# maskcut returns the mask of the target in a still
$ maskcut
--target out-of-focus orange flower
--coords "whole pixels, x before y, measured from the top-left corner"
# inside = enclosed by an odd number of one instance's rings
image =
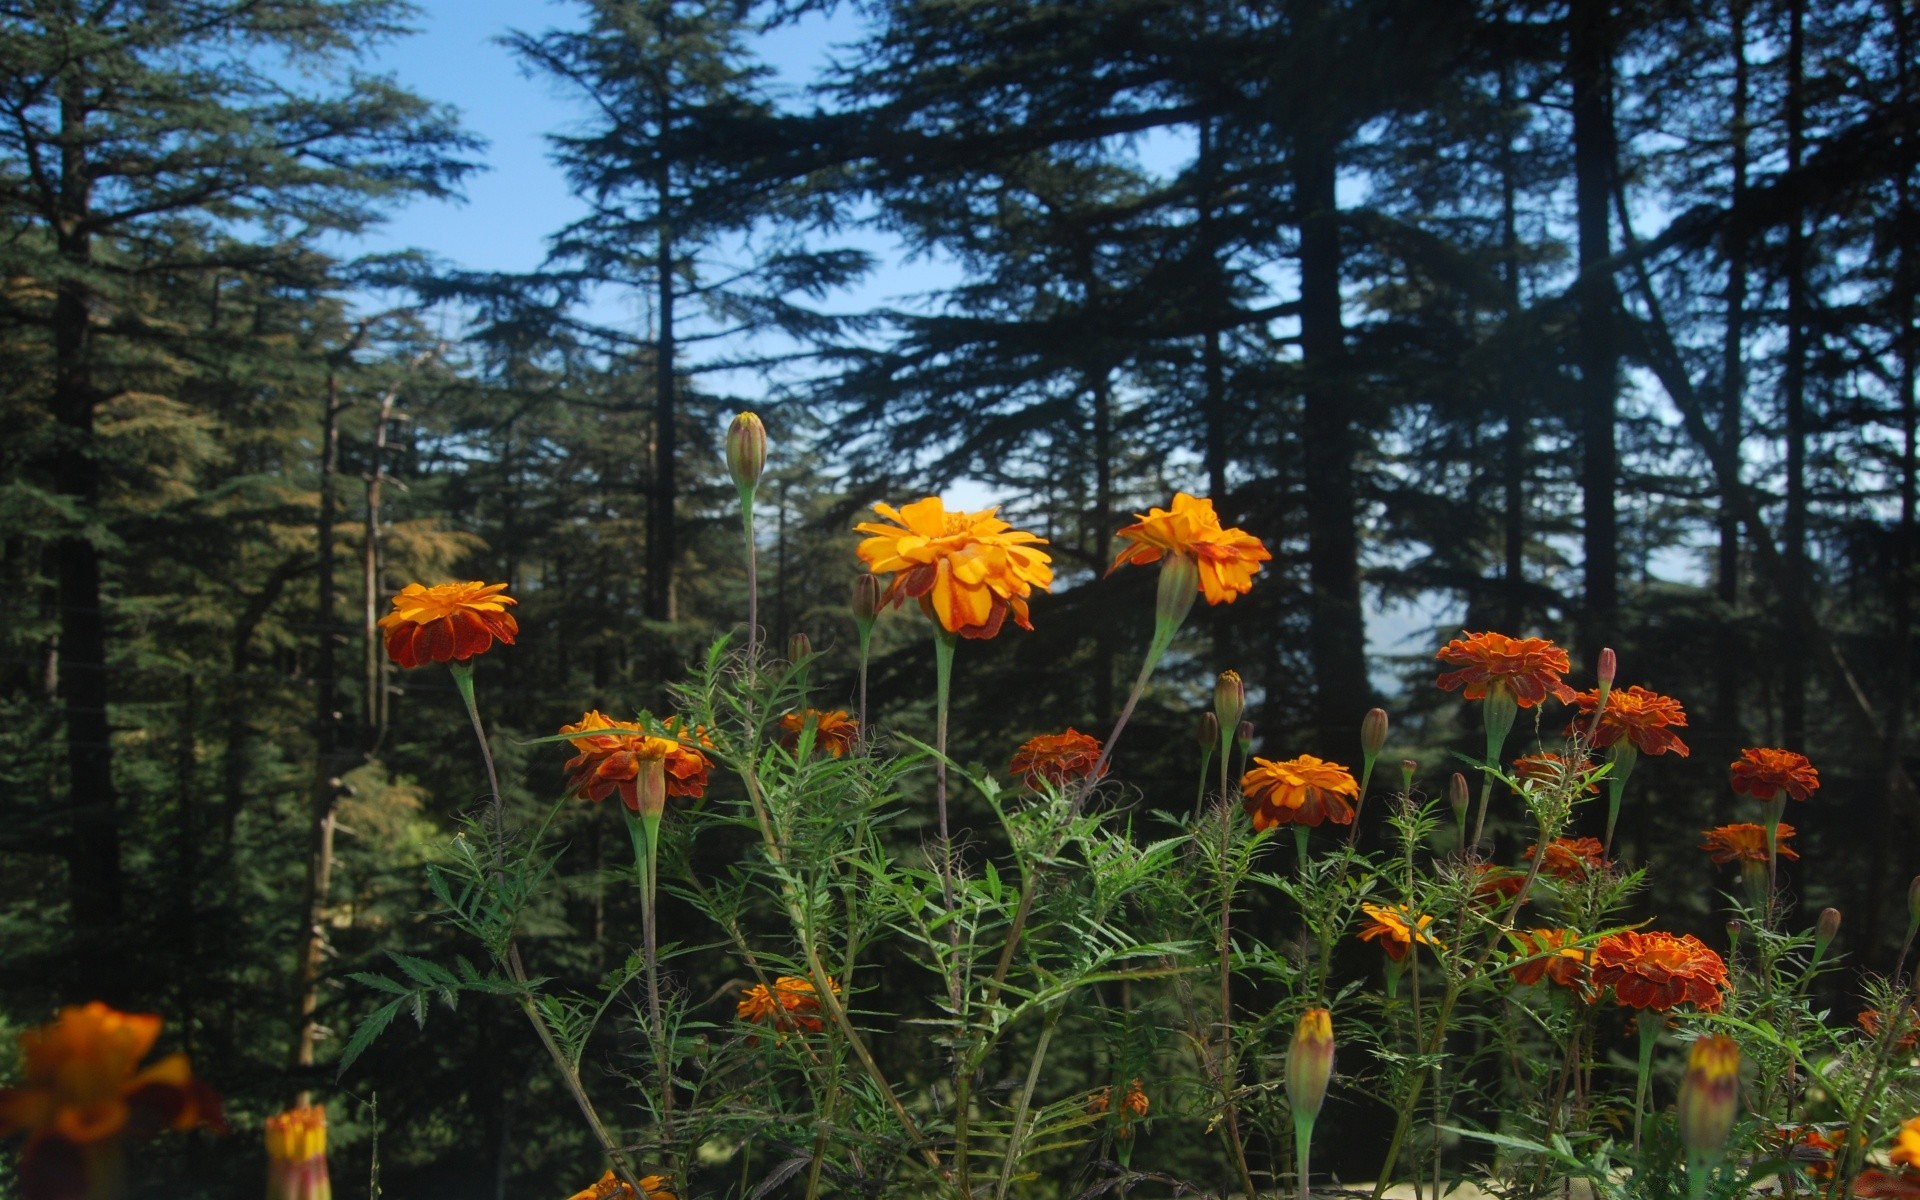
[[[1070,727],[1062,733],[1039,735],[1024,742],[1015,752],[1009,766],[1009,773],[1031,788],[1036,788],[1044,781],[1063,788],[1073,782],[1089,778],[1099,760],[1102,748],[1099,740]],[[1109,764],[1100,764],[1101,776],[1106,775]]]
[[[824,1022],[819,1016],[821,1004],[818,993],[810,980],[793,976],[778,976],[770,990],[765,984],[754,984],[744,990],[736,1008],[738,1018],[751,1023],[768,1025],[778,1031],[801,1030],[812,1033],[824,1031]],[[834,996],[840,992],[837,982],[829,980]]]
[[[1709,1014],[1720,1010],[1729,977],[1723,959],[1693,935],[1676,935],[1661,932],[1643,933],[1628,931],[1606,937],[1593,949],[1593,982],[1600,987],[1612,987],[1622,1006],[1666,1012],[1684,1003]]]
[[[1613,689],[1608,693],[1605,709],[1592,736],[1592,744],[1598,747],[1612,746],[1624,736],[1641,752],[1650,755],[1661,755],[1670,751],[1686,758],[1690,750],[1671,729],[1687,726],[1685,711],[1677,700],[1635,685],[1625,689]],[[1568,725],[1567,734],[1585,736],[1598,701],[1598,689],[1591,689],[1572,697],[1582,715]]]
[[[706,742],[703,730],[689,729],[677,717],[661,722],[659,736],[648,733],[640,724],[614,721],[597,710],[589,710],[578,722],[560,727],[561,735],[590,734],[570,739],[576,754],[563,768],[568,773],[567,792],[596,803],[617,793],[627,808],[639,811],[638,783],[642,762],[658,760],[664,763],[667,795],[697,798],[706,791],[710,762],[701,751],[682,741]]]
[[[429,662],[463,662],[489,649],[495,639],[508,646],[515,643],[518,630],[516,619],[505,609],[518,601],[502,594],[508,585],[473,581],[448,583],[430,587],[413,582],[392,598],[392,611],[378,621],[389,657],[402,668],[413,668]]]
[[[1912,1170],[1889,1172],[1876,1168],[1867,1168],[1855,1178],[1851,1194],[1857,1200],[1920,1200],[1920,1173]]]
[[[1698,848],[1708,852],[1713,862],[1722,865],[1738,861],[1765,864],[1769,861],[1766,826],[1750,823],[1735,823],[1703,831],[1704,843]],[[1794,834],[1794,827],[1782,821],[1776,828],[1776,846],[1779,857],[1798,860],[1799,855],[1786,844]]]
[[[1894,1044],[1897,1048],[1910,1049],[1920,1046],[1920,1015],[1909,1013],[1906,1019],[1906,1027],[1896,1038]],[[1857,1020],[1862,1029],[1872,1038],[1877,1039],[1882,1035],[1884,1019],[1883,1015],[1879,1010],[1869,1009],[1859,1013]]]
[[[1730,764],[1730,781],[1735,792],[1765,801],[1783,794],[1799,801],[1806,801],[1820,786],[1818,771],[1804,755],[1785,750],[1766,748],[1742,749],[1740,760]]]
[[[1015,529],[996,517],[997,507],[976,512],[948,512],[939,498],[930,497],[897,509],[885,504],[874,504],[874,512],[892,524],[862,522],[855,531],[870,535],[861,542],[857,552],[873,574],[891,576],[881,604],[896,605],[909,598],[919,601],[923,610],[950,633],[969,638],[995,637],[1009,613],[1020,628],[1031,629],[1027,600],[1034,589],[1049,590],[1053,579],[1049,555],[1033,547],[1047,543],[1036,535]]]
[[[1508,968],[1511,977],[1522,986],[1532,986],[1543,978],[1586,999],[1591,999],[1593,990],[1588,981],[1589,952],[1577,947],[1578,935],[1567,929],[1537,928],[1529,932],[1517,932],[1512,935],[1519,944],[1518,957],[1523,960]]]
[[[1519,757],[1512,764],[1511,776],[1517,784],[1530,782],[1547,787],[1557,786],[1568,780],[1576,781],[1592,770],[1592,764],[1583,756],[1570,760],[1553,751]],[[1588,782],[1583,789],[1589,793],[1596,793],[1600,790],[1597,782]]]
[[[1522,709],[1537,706],[1550,694],[1564,702],[1575,694],[1561,680],[1570,667],[1568,654],[1549,640],[1540,638],[1515,638],[1494,632],[1464,633],[1437,652],[1436,659],[1463,668],[1438,676],[1436,686],[1448,691],[1463,689],[1465,699],[1483,699],[1495,688],[1507,691]]]
[[[1526,882],[1525,873],[1493,864],[1479,863],[1473,866],[1475,882],[1471,898],[1476,907],[1483,905],[1510,901],[1518,895]]]
[[[332,1194],[326,1156],[326,1113],[323,1107],[305,1105],[268,1117],[265,1123],[264,1133],[268,1162],[267,1200],[331,1200]]]
[[[1359,787],[1348,768],[1310,755],[1303,755],[1279,762],[1254,757],[1255,768],[1244,774],[1240,782],[1244,807],[1256,830],[1263,831],[1278,825],[1292,823],[1316,828],[1329,820],[1340,825],[1352,824],[1356,813],[1348,798],[1358,800]]]
[[[620,1180],[613,1170],[608,1170],[599,1180],[585,1189],[574,1194],[569,1200],[677,1200],[677,1194],[672,1190],[670,1177],[663,1175],[649,1175],[638,1178],[642,1196],[636,1198],[633,1187]]]
[[[1175,494],[1171,509],[1150,508],[1148,514],[1136,514],[1137,523],[1120,528],[1116,534],[1129,543],[1111,564],[1108,573],[1126,564],[1150,564],[1169,554],[1185,555],[1197,565],[1200,590],[1210,605],[1230,603],[1250,590],[1253,575],[1272,557],[1260,539],[1237,528],[1223,529],[1210,499],[1198,498],[1182,492]]]
[[[777,724],[777,736],[780,743],[791,752],[797,751],[803,730],[810,724],[814,727],[814,746],[838,758],[848,753],[857,741],[860,733],[857,721],[844,710],[820,710],[809,708],[783,715]]]
[[[63,1008],[53,1023],[20,1034],[23,1084],[0,1090],[0,1138],[24,1133],[27,1139],[19,1165],[19,1177],[28,1200],[66,1200],[86,1195],[92,1183],[96,1159],[113,1154],[113,1143],[124,1137],[145,1137],[166,1129],[185,1130],[201,1125],[224,1128],[218,1097],[193,1077],[185,1054],[168,1055],[141,1070],[140,1064],[157,1039],[163,1021],[157,1015],[121,1013],[100,1002]]]
[[[1837,1153],[1841,1146],[1842,1129],[1824,1130],[1816,1126],[1807,1125],[1778,1128],[1775,1132],[1774,1139],[1787,1159],[1813,1179],[1828,1180],[1834,1178]]]
[[[1920,1168],[1920,1115],[1905,1120],[1895,1135],[1894,1145],[1889,1152],[1889,1161],[1896,1165],[1912,1168]]]
[[[1602,844],[1599,839],[1588,837],[1554,838],[1547,844],[1540,866],[1541,873],[1565,881],[1577,882],[1586,879],[1591,873],[1603,870],[1607,867]],[[1537,844],[1528,846],[1524,856],[1530,861],[1540,850]]]
[[[1444,948],[1429,932],[1433,919],[1431,915],[1416,915],[1399,906],[1387,906],[1363,903],[1361,908],[1370,921],[1356,934],[1361,940],[1376,941],[1389,958],[1397,962],[1404,960],[1416,942],[1433,947]]]
[[[1137,1118],[1143,1118],[1149,1113],[1150,1101],[1140,1078],[1135,1078],[1130,1081],[1127,1089],[1121,1100],[1120,1108],[1123,1113],[1128,1113]]]

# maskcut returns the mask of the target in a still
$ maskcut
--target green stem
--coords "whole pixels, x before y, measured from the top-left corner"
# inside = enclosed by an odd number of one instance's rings
[[[1025,1081],[1016,1103],[1012,1126],[995,1194],[997,1200],[1002,1200],[1006,1197],[1011,1178],[1020,1158],[1031,1100],[1036,1087],[1050,1041],[1062,1012],[1061,1006],[1056,1005],[1049,1013],[1036,1045]],[[971,1194],[963,1191],[962,1196]]]
[[[1257,1197],[1237,1123],[1237,1086],[1238,1072],[1233,1040],[1231,985],[1231,913],[1234,883],[1229,870],[1233,811],[1230,805],[1222,805],[1219,867],[1221,879],[1220,937],[1219,946],[1221,1007],[1220,1045],[1220,1083],[1226,1130],[1235,1165],[1248,1198]],[[1226,767],[1223,746],[1222,787],[1224,795]]]
[[[750,679],[755,666],[758,644],[757,550],[754,527],[753,492],[743,489],[740,498],[745,548],[747,596],[747,664]]]
[[[635,855],[635,864],[640,886],[643,914],[643,952],[646,975],[650,1029],[661,1096],[662,1122],[671,1145],[674,1104],[671,1057],[666,1037],[659,981],[656,914],[657,853],[660,818],[629,813],[627,823]]]
[[[1651,1063],[1661,1021],[1659,1017],[1643,1008],[1638,1015],[1639,1048],[1633,1126],[1633,1148],[1635,1156],[1639,1154],[1642,1142],[1642,1129],[1649,1086]],[[1690,1180],[1693,1174],[1690,1164],[1689,1172]]]
[[[970,1106],[971,1070],[969,1065],[965,990],[959,967],[960,930],[956,907],[953,853],[948,814],[947,748],[949,725],[952,666],[957,636],[935,623],[937,721],[936,726],[936,794],[938,821],[940,872],[948,938],[956,956],[948,971],[949,998],[957,1027],[953,1058],[954,1079],[955,1167],[960,1197],[971,1197],[970,1158]]]
[[[860,736],[860,746],[864,747],[867,736],[868,687],[868,674],[872,636],[872,622],[861,620],[858,624],[858,728]]]
[[[1299,1200],[1309,1200],[1310,1160],[1311,1139],[1316,1114],[1295,1113],[1293,1118]]]

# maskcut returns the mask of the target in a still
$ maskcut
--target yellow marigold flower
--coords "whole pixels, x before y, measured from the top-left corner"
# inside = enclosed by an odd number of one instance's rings
[[[636,1198],[633,1188],[620,1179],[612,1170],[608,1170],[600,1179],[585,1189],[574,1194],[569,1200],[677,1200],[677,1194],[672,1190],[670,1177],[663,1175],[647,1175],[638,1179],[642,1195]]]
[[[1890,1161],[1895,1164],[1912,1168],[1920,1168],[1920,1115],[1903,1122],[1895,1137],[1895,1143],[1889,1154]]]
[[[996,518],[997,507],[975,512],[948,512],[939,498],[930,497],[897,509],[885,504],[874,504],[874,512],[891,524],[862,522],[855,531],[870,535],[861,542],[857,552],[873,574],[891,576],[881,604],[897,605],[909,598],[919,601],[924,611],[950,633],[969,638],[995,637],[1009,613],[1020,628],[1030,629],[1027,600],[1035,588],[1047,591],[1053,580],[1049,554],[1033,548],[1046,541]]]
[[[803,730],[810,724],[814,727],[814,745],[837,758],[849,752],[857,741],[860,733],[858,724],[848,712],[841,710],[819,710],[809,708],[783,715],[776,725],[776,738],[789,752],[797,750]]]
[[[1108,573],[1126,564],[1151,564],[1172,553],[1192,559],[1198,568],[1199,586],[1209,604],[1231,603],[1250,589],[1253,576],[1272,556],[1260,539],[1238,528],[1222,528],[1211,500],[1179,492],[1173,499],[1171,509],[1150,508],[1148,514],[1136,514],[1137,523],[1120,528],[1117,536],[1130,543],[1115,559]]]
[[[1445,948],[1429,931],[1434,918],[1430,915],[1416,915],[1401,906],[1386,906],[1364,903],[1361,908],[1370,920],[1358,933],[1359,939],[1377,941],[1384,952],[1396,962],[1405,959],[1415,942],[1438,948]]]
[[[1277,762],[1254,757],[1255,767],[1241,778],[1243,804],[1257,831],[1288,823],[1317,827],[1329,820],[1340,825],[1352,824],[1356,813],[1348,798],[1358,799],[1358,785],[1348,768],[1306,754],[1296,758]]]
[[[393,610],[379,621],[388,655],[402,668],[413,668],[428,662],[465,661],[489,649],[495,640],[512,646],[518,633],[517,621],[506,609],[518,601],[502,594],[508,585],[473,581],[448,583],[430,587],[411,582],[391,600]]]
[[[326,1112],[316,1105],[292,1109],[267,1118],[264,1131],[268,1162],[267,1200],[331,1200],[332,1195],[326,1156]]]

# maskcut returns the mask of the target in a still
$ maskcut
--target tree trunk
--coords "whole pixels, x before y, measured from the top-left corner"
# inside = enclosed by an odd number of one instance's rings
[[[377,753],[384,742],[388,725],[387,662],[377,624],[381,573],[380,526],[388,432],[399,390],[396,386],[383,395],[375,429],[371,460],[365,479],[365,509],[362,554],[363,709],[361,747],[369,755]]]
[[[1727,307],[1723,349],[1720,437],[1723,458],[1721,478],[1736,478],[1744,425],[1744,350],[1747,288],[1748,246],[1745,237],[1731,229],[1727,235]],[[1722,496],[1718,512],[1719,538],[1715,593],[1726,610],[1718,638],[1716,724],[1736,738],[1740,727],[1740,684],[1744,666],[1740,625],[1733,617],[1739,605],[1740,523],[1729,497]],[[1748,164],[1749,65],[1745,51],[1747,0],[1731,0],[1730,23],[1734,73],[1731,123],[1731,209],[1739,212],[1746,199]]]
[[[1503,628],[1516,637],[1525,629],[1525,544],[1527,459],[1530,437],[1526,398],[1511,370],[1502,370],[1498,387],[1505,420],[1502,440],[1503,508]],[[1510,134],[1503,137],[1500,157],[1502,218],[1501,236],[1503,297],[1509,322],[1518,317],[1521,308],[1515,148]],[[1501,113],[1507,114],[1514,104],[1511,75],[1503,66],[1499,81]]]
[[[1789,592],[1789,612],[1808,599],[1806,453],[1807,259],[1804,210],[1797,201],[1789,217],[1786,266],[1787,312],[1786,348],[1782,382],[1785,425],[1785,511],[1782,528],[1786,572],[1781,586]],[[1789,7],[1788,79],[1785,110],[1787,129],[1787,168],[1790,173],[1801,168],[1805,146],[1804,94],[1805,0],[1793,0]],[[1780,644],[1782,679],[1782,731],[1784,747],[1797,750],[1805,745],[1808,661],[1802,641],[1788,636]]]
[[[1601,264],[1611,255],[1610,202],[1614,135],[1611,110],[1612,60],[1610,0],[1572,0],[1569,16],[1568,69],[1571,85],[1578,265],[1580,269],[1575,356],[1579,372],[1579,407],[1581,415],[1584,583],[1582,642],[1589,656],[1613,637],[1618,601],[1618,560],[1615,492],[1618,470],[1615,430],[1618,364],[1616,325],[1617,291],[1611,274]]]
[[[656,173],[655,188],[659,223],[655,265],[658,281],[655,377],[653,486],[648,509],[646,560],[646,617],[659,622],[675,619],[673,577],[676,558],[675,533],[677,433],[674,254],[671,218],[672,191],[670,173],[663,163]],[[664,85],[660,94],[660,126],[663,133],[668,129],[671,115]]]
[[[1110,372],[1104,364],[1098,364],[1091,373],[1090,386],[1093,413],[1094,507],[1090,529],[1094,549],[1093,558],[1096,572],[1102,569],[1112,536],[1113,491],[1112,450],[1112,384]],[[1117,655],[1113,620],[1102,618],[1096,626],[1096,657],[1093,703],[1096,728],[1106,728],[1115,716],[1115,674]]]

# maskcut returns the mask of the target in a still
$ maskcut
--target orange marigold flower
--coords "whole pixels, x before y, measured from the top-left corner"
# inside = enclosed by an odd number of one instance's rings
[[[801,1030],[812,1033],[822,1032],[825,1024],[818,1015],[821,1006],[819,996],[811,981],[801,977],[779,975],[770,990],[765,984],[754,984],[744,990],[736,1008],[738,1018],[752,1023],[769,1025],[779,1031]],[[837,996],[840,991],[838,983],[829,979],[830,990]]]
[[[791,752],[796,752],[804,729],[810,724],[814,727],[814,746],[838,758],[847,754],[858,740],[860,732],[858,724],[847,711],[839,710],[820,710],[808,708],[782,715],[776,726],[778,741]]]
[[[408,584],[391,602],[393,611],[380,619],[386,651],[398,666],[410,669],[429,662],[465,661],[489,649],[495,639],[506,645],[514,645],[518,631],[517,620],[505,609],[518,601],[502,594],[508,585],[473,581],[446,583],[429,588],[419,583]]]
[[[1471,899],[1477,905],[1510,901],[1519,894],[1526,881],[1525,873],[1492,864],[1480,863],[1473,866],[1475,883]]]
[[[1384,906],[1363,902],[1362,909],[1370,920],[1356,935],[1362,940],[1377,941],[1389,958],[1397,962],[1405,959],[1416,942],[1434,947],[1445,948],[1429,932],[1433,919],[1431,915],[1415,915],[1402,906]]]
[[[697,798],[703,796],[708,786],[711,761],[700,748],[713,749],[713,743],[704,727],[690,724],[677,714],[658,721],[657,737],[673,741],[674,746],[665,756],[667,793],[671,797]]]
[[[1600,987],[1612,987],[1621,1005],[1664,1013],[1683,1003],[1705,1012],[1719,1012],[1729,977],[1722,957],[1692,935],[1674,935],[1662,932],[1642,933],[1629,931],[1605,937],[1593,950],[1593,982]]]
[[[1276,762],[1254,757],[1255,768],[1247,772],[1240,781],[1244,807],[1257,831],[1288,823],[1317,827],[1328,821],[1342,825],[1352,824],[1356,813],[1348,798],[1358,799],[1359,787],[1348,768],[1310,755],[1302,755],[1292,759]]]
[[[1592,770],[1592,764],[1583,756],[1570,760],[1553,751],[1519,757],[1512,764],[1511,776],[1517,784],[1530,782],[1547,787],[1556,786],[1567,780],[1576,781]],[[1598,782],[1587,782],[1584,791],[1598,794]]]
[[[100,1002],[62,1008],[53,1023],[20,1034],[23,1083],[0,1091],[0,1138],[23,1133],[28,1137],[18,1167],[24,1193],[31,1200],[61,1200],[88,1194],[95,1157],[112,1152],[106,1144],[127,1135],[144,1136],[166,1129],[185,1130],[201,1125],[224,1127],[218,1097],[193,1077],[185,1054],[167,1055],[141,1070],[140,1064],[157,1039],[163,1021],[158,1015],[121,1013]]]
[[[1855,1178],[1851,1194],[1857,1200],[1917,1200],[1920,1196],[1920,1174],[1910,1170],[1895,1173],[1869,1167]]]
[[[1623,690],[1616,688],[1609,692],[1605,708],[1591,742],[1598,747],[1612,746],[1625,736],[1644,754],[1659,755],[1671,751],[1683,757],[1689,756],[1689,748],[1670,729],[1686,727],[1688,718],[1677,700],[1635,685]],[[1581,715],[1567,727],[1568,736],[1585,735],[1598,700],[1598,688],[1575,695],[1572,701],[1579,707]]]
[[[1920,1168],[1920,1115],[1905,1120],[1895,1136],[1895,1143],[1889,1153],[1889,1159],[1893,1164],[1912,1168]]]
[[[1194,561],[1198,569],[1199,587],[1209,604],[1230,603],[1250,590],[1253,575],[1272,557],[1260,539],[1237,528],[1222,528],[1211,500],[1177,492],[1168,511],[1152,507],[1147,514],[1136,514],[1137,523],[1120,528],[1116,534],[1129,543],[1117,556],[1107,573],[1127,564],[1150,564],[1169,554],[1185,555]]]
[[[1752,823],[1737,823],[1717,827],[1703,832],[1704,842],[1699,848],[1709,853],[1713,862],[1722,865],[1738,861],[1745,861],[1764,864],[1768,861],[1766,826]],[[1799,855],[1786,844],[1796,831],[1790,824],[1781,821],[1776,828],[1776,846],[1779,857],[1798,860]]]
[[[1019,779],[1030,788],[1037,788],[1043,780],[1063,789],[1074,781],[1088,779],[1099,761],[1102,747],[1099,740],[1069,727],[1064,733],[1039,735],[1024,742],[1014,754],[1009,766],[1009,774]],[[1099,764],[1103,778],[1109,768],[1109,764]]]
[[[567,792],[596,803],[617,793],[628,809],[639,811],[637,786],[642,762],[656,760],[664,762],[668,796],[697,797],[705,793],[710,762],[702,752],[675,739],[688,734],[678,717],[660,723],[662,736],[649,735],[640,724],[614,721],[597,710],[590,710],[576,723],[561,726],[560,734],[590,734],[571,739],[575,755],[564,768],[568,774]],[[690,740],[704,741],[704,732],[694,729]]]
[[[1908,1013],[1906,1029],[1896,1038],[1894,1045],[1898,1048],[1911,1049],[1920,1046],[1920,1016]],[[1861,1011],[1857,1019],[1860,1026],[1870,1037],[1877,1039],[1882,1035],[1884,1017],[1881,1011],[1870,1009]]]
[[[1540,866],[1541,873],[1566,881],[1576,882],[1585,879],[1590,873],[1607,868],[1602,842],[1598,839],[1590,837],[1554,838],[1547,845]],[[1525,850],[1525,857],[1531,861],[1540,849],[1536,843]]]
[[[1540,638],[1514,638],[1494,632],[1464,633],[1437,652],[1436,659],[1463,668],[1438,676],[1436,686],[1448,691],[1464,688],[1465,699],[1484,699],[1492,688],[1501,688],[1512,694],[1520,708],[1536,707],[1550,694],[1565,702],[1574,694],[1560,679],[1571,668],[1567,653],[1549,640]]]
[[[326,1113],[324,1107],[302,1106],[268,1117],[264,1129],[268,1163],[267,1200],[331,1200],[331,1189],[326,1156]]]
[[[1818,771],[1804,755],[1785,750],[1766,748],[1742,749],[1740,760],[1730,765],[1730,779],[1734,791],[1761,800],[1771,800],[1783,793],[1798,801],[1806,801],[1820,786]]]
[[[620,1179],[612,1170],[608,1170],[600,1179],[585,1189],[574,1194],[569,1200],[677,1200],[676,1193],[672,1190],[670,1177],[663,1175],[647,1175],[638,1179],[642,1195],[636,1198],[633,1188]]]
[[[1049,590],[1053,579],[1049,555],[1032,547],[1048,544],[1036,535],[1015,529],[995,516],[998,507],[976,512],[948,512],[939,498],[932,496],[897,509],[885,504],[874,504],[874,512],[892,524],[863,522],[855,530],[870,535],[861,542],[857,552],[873,574],[892,576],[880,602],[893,606],[914,598],[947,632],[970,638],[995,637],[1009,613],[1020,628],[1030,629],[1027,599],[1034,589]]]
[[[1127,1090],[1121,1099],[1120,1108],[1122,1113],[1137,1118],[1143,1118],[1148,1114],[1150,1107],[1150,1100],[1144,1089],[1142,1079],[1134,1078],[1129,1083]]]
[[[1510,976],[1522,986],[1532,986],[1543,978],[1589,999],[1592,990],[1588,984],[1589,952],[1576,946],[1578,935],[1567,929],[1537,928],[1529,932],[1520,932],[1512,935],[1520,944],[1517,957],[1522,960],[1509,968]]]

